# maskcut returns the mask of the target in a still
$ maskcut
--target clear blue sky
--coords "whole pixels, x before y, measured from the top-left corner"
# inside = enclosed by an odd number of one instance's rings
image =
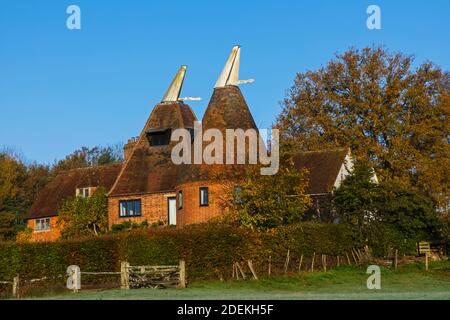
[[[107,145],[126,141],[129,137],[138,135],[154,105],[159,101],[181,63],[189,66],[182,95],[201,96],[203,101],[189,103],[200,120],[211,95],[214,84],[233,45],[242,44],[241,79],[256,78],[256,83],[241,86],[258,126],[262,128],[270,127],[280,110],[279,103],[292,83],[296,73],[318,68],[332,58],[335,52],[341,52],[352,46],[359,47],[382,44],[389,49],[415,55],[418,63],[429,59],[445,69],[450,70],[450,0],[418,1],[407,0],[286,1],[157,1],[117,0],[113,1],[63,0],[0,0],[0,146],[9,146],[20,150],[27,160],[47,163],[61,158],[81,146]],[[368,30],[366,26],[366,8],[371,4],[380,5],[382,12],[382,30]],[[81,9],[82,30],[69,31],[66,27],[66,7],[76,3]]]

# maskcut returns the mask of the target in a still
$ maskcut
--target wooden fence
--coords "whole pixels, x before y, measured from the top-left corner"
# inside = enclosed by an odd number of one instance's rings
[[[80,271],[78,266],[71,266],[70,271],[64,275],[58,275],[54,277],[45,277],[38,279],[20,279],[19,274],[11,281],[0,281],[0,284],[12,286],[12,296],[17,299],[20,298],[20,284],[42,282],[47,280],[62,279],[67,279],[67,288],[76,293],[81,287],[81,275],[88,275],[93,276],[116,275],[121,277],[121,289],[154,288],[163,288],[174,287],[185,288],[187,283],[186,280],[186,265],[184,260],[180,260],[179,265],[173,266],[132,266],[127,262],[121,262],[121,272],[86,272]]]

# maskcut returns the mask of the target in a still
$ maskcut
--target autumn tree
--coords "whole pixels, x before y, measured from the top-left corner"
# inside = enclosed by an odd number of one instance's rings
[[[26,169],[24,165],[12,157],[6,154],[1,154],[0,157],[0,238],[4,240],[7,239],[13,239],[15,234],[15,227],[18,223],[18,219],[23,212],[20,207],[21,203],[24,199],[23,191],[20,187],[26,179]]]
[[[2,150],[0,153],[0,240],[13,240],[17,232],[25,228],[25,220],[27,212],[36,194],[48,180],[48,166],[34,164],[26,165],[17,154],[8,150]]]
[[[298,74],[283,103],[283,110],[277,121],[277,125],[280,129],[283,148],[294,150],[314,150],[332,147],[350,147],[354,156],[358,159],[366,159],[374,168],[381,181],[390,181],[407,188],[417,188],[434,197],[438,202],[446,203],[449,194],[450,156],[449,147],[450,75],[431,62],[427,62],[413,68],[414,58],[400,53],[393,53],[378,47],[373,48],[351,49],[337,56],[325,66],[316,71],[309,71]]]
[[[90,197],[84,197],[78,196],[73,198],[67,199],[59,210],[58,223],[62,230],[61,233],[61,237],[65,239],[76,238],[86,236],[98,236],[107,232],[108,228],[108,215],[106,191],[102,188],[100,188]]]

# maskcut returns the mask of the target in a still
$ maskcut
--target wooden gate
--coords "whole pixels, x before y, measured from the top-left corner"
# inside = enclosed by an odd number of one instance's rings
[[[167,266],[130,266],[128,262],[121,262],[121,289],[127,289],[152,288],[166,288],[173,287],[186,288],[186,277],[185,264],[184,260],[180,260],[179,265]]]

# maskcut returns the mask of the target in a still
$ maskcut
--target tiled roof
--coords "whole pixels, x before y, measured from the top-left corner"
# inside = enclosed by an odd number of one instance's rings
[[[327,150],[304,152],[297,153],[294,157],[294,166],[300,170],[306,168],[309,172],[308,176],[309,180],[309,185],[307,189],[307,194],[317,194],[328,193],[333,191],[334,184],[341,168],[344,163],[346,155],[349,153],[348,149],[343,148],[341,149]]]
[[[215,88],[202,121],[203,130],[206,130],[210,128],[215,128],[220,130],[229,129],[237,129],[239,128],[244,130],[251,129],[257,129],[255,122],[244,98],[240,90],[237,86],[228,86],[224,87]]]
[[[67,199],[75,196],[76,188],[91,187],[104,187],[108,192],[116,180],[122,165],[117,164],[111,165],[84,168],[67,171],[57,176],[50,182],[38,193],[34,202],[29,211],[28,218],[32,219],[55,216],[58,215],[58,211],[63,202]]]

